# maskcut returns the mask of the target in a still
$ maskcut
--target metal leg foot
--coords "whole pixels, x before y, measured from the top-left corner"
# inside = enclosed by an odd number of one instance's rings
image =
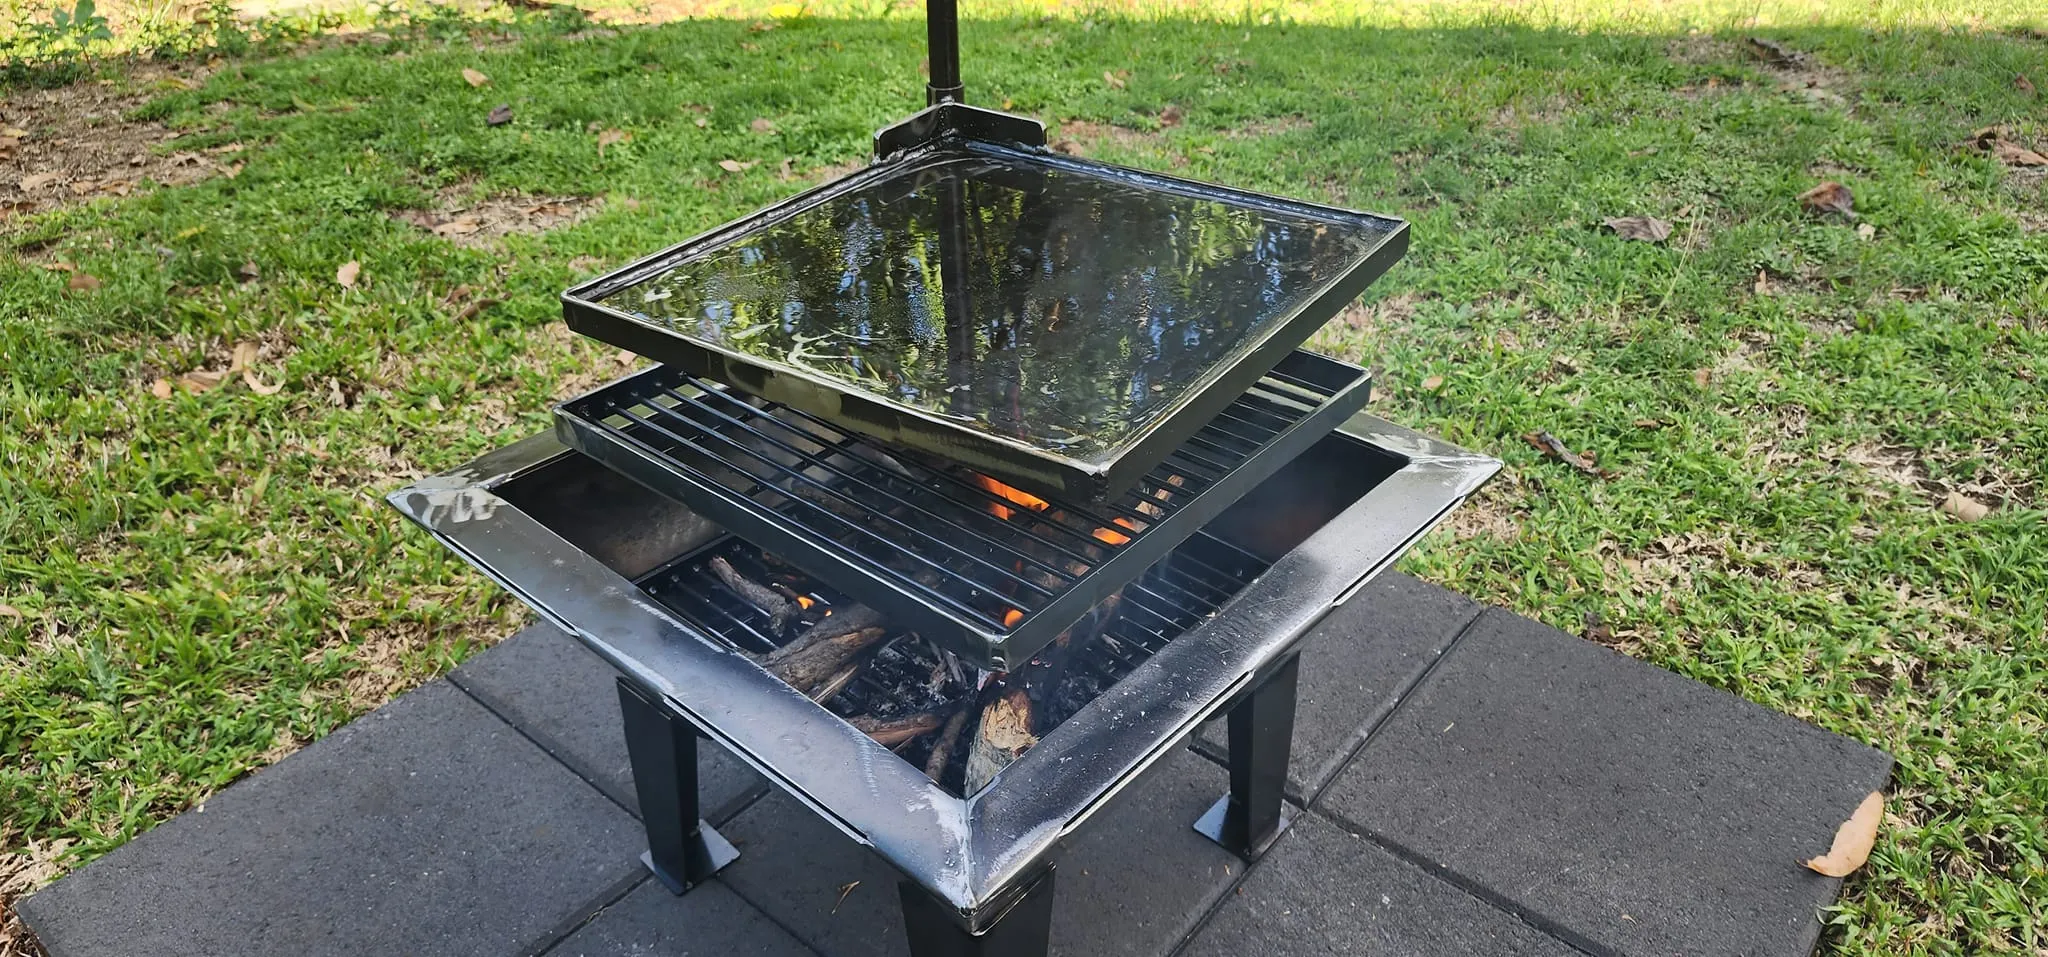
[[[1296,704],[1299,656],[1292,656],[1231,710],[1228,716],[1228,765],[1231,792],[1209,809],[1194,825],[1195,829],[1243,858],[1254,858],[1265,851],[1292,819],[1284,798]]]
[[[650,847],[641,859],[657,878],[675,894],[681,894],[708,879],[739,856],[735,848],[700,818],[697,775],[697,734],[690,724],[621,678],[618,683],[620,706],[637,795]]]
[[[979,933],[971,932],[950,908],[913,883],[904,882],[899,885],[911,957],[1046,957],[1049,951],[1054,881],[1050,866],[1023,891],[1021,896]]]

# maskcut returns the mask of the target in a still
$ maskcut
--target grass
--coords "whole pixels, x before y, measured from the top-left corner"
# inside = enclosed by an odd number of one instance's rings
[[[2048,455],[2048,181],[1960,148],[1983,125],[2048,152],[2048,107],[2013,78],[2048,84],[2048,41],[2024,6],[1811,3],[1775,11],[1711,2],[1627,6],[1561,2],[1513,12],[1419,2],[1206,12],[1185,3],[1092,8],[1046,17],[1015,3],[965,29],[971,96],[1047,119],[1096,157],[1407,216],[1416,226],[1411,257],[1315,342],[1381,369],[1380,414],[1506,458],[1511,468],[1405,568],[1896,754],[1899,766],[1877,851],[1828,917],[1833,954],[2041,954],[2048,941],[2048,544],[2042,464]],[[546,426],[550,400],[619,372],[614,353],[563,332],[553,294],[573,281],[758,206],[863,155],[869,133],[919,100],[920,22],[847,5],[773,20],[752,4],[692,22],[598,30],[570,15],[427,16],[283,57],[225,60],[192,90],[102,70],[143,120],[177,131],[157,153],[240,146],[241,173],[0,222],[0,817],[0,895],[10,896],[95,857],[516,629],[522,612],[379,503],[381,491]],[[572,225],[458,244],[393,218],[397,213],[511,195],[596,198]],[[158,398],[153,380],[226,367],[240,342],[256,343],[255,381]],[[1825,178],[1855,191],[1856,224],[1806,216],[1793,197]],[[1607,480],[1543,459],[1519,437],[1538,428],[1597,454]],[[1619,240],[1600,221],[1635,214],[1675,224],[1661,245]],[[1808,53],[1806,67],[1773,69],[1742,53],[1750,34]],[[1954,490],[1996,507],[1966,523],[1936,508]],[[509,126],[483,123],[499,103],[515,111]],[[101,282],[79,290],[62,263]]]

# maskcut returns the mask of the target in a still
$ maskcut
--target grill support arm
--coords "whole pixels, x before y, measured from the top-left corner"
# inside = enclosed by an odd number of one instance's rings
[[[1196,830],[1243,858],[1252,859],[1265,852],[1291,820],[1284,798],[1298,691],[1299,652],[1293,653],[1227,714],[1230,793],[1215,804],[1194,825]]]
[[[927,31],[929,70],[928,105],[937,105],[944,102],[963,102],[964,90],[961,75],[958,29],[957,0],[927,0]]]
[[[618,694],[635,787],[650,848],[641,860],[672,893],[680,895],[708,879],[738,857],[737,850],[700,817],[697,772],[697,733],[692,725],[659,702],[646,697],[622,676],[618,681]]]

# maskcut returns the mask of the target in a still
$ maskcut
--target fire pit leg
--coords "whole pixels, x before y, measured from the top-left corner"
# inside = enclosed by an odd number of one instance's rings
[[[1053,870],[1049,865],[994,922],[977,933],[969,932],[950,907],[915,884],[906,881],[899,884],[911,957],[1045,957],[1049,951],[1054,883]]]
[[[698,804],[696,731],[689,723],[621,678],[618,682],[619,699],[635,786],[650,849],[641,859],[668,889],[679,895],[706,880],[739,856],[736,850],[701,818]]]
[[[1299,655],[1293,655],[1230,710],[1228,717],[1228,767],[1231,790],[1195,823],[1194,829],[1248,860],[1263,853],[1289,822],[1291,817],[1283,798],[1290,754],[1297,693]]]

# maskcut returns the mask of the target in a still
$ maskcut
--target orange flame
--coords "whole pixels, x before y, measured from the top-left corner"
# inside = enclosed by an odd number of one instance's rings
[[[1045,500],[1000,482],[988,476],[976,473],[974,477],[975,483],[985,490],[1011,503],[1036,511],[1043,511],[1049,508],[1049,503]],[[991,502],[989,506],[990,512],[1000,518],[1009,519],[1014,512],[1005,506]]]
[[[1094,538],[1111,545],[1121,545],[1131,541],[1129,536],[1107,528],[1098,528],[1093,531]],[[1126,517],[1118,517],[1112,520],[1116,525],[1133,532],[1141,531],[1143,526]]]
[[[802,609],[810,609],[815,603],[811,598],[804,596],[797,596],[795,600]]]
[[[1025,617],[1023,611],[1013,608],[1005,611],[1003,618],[1003,623],[1005,627],[1013,627]]]

